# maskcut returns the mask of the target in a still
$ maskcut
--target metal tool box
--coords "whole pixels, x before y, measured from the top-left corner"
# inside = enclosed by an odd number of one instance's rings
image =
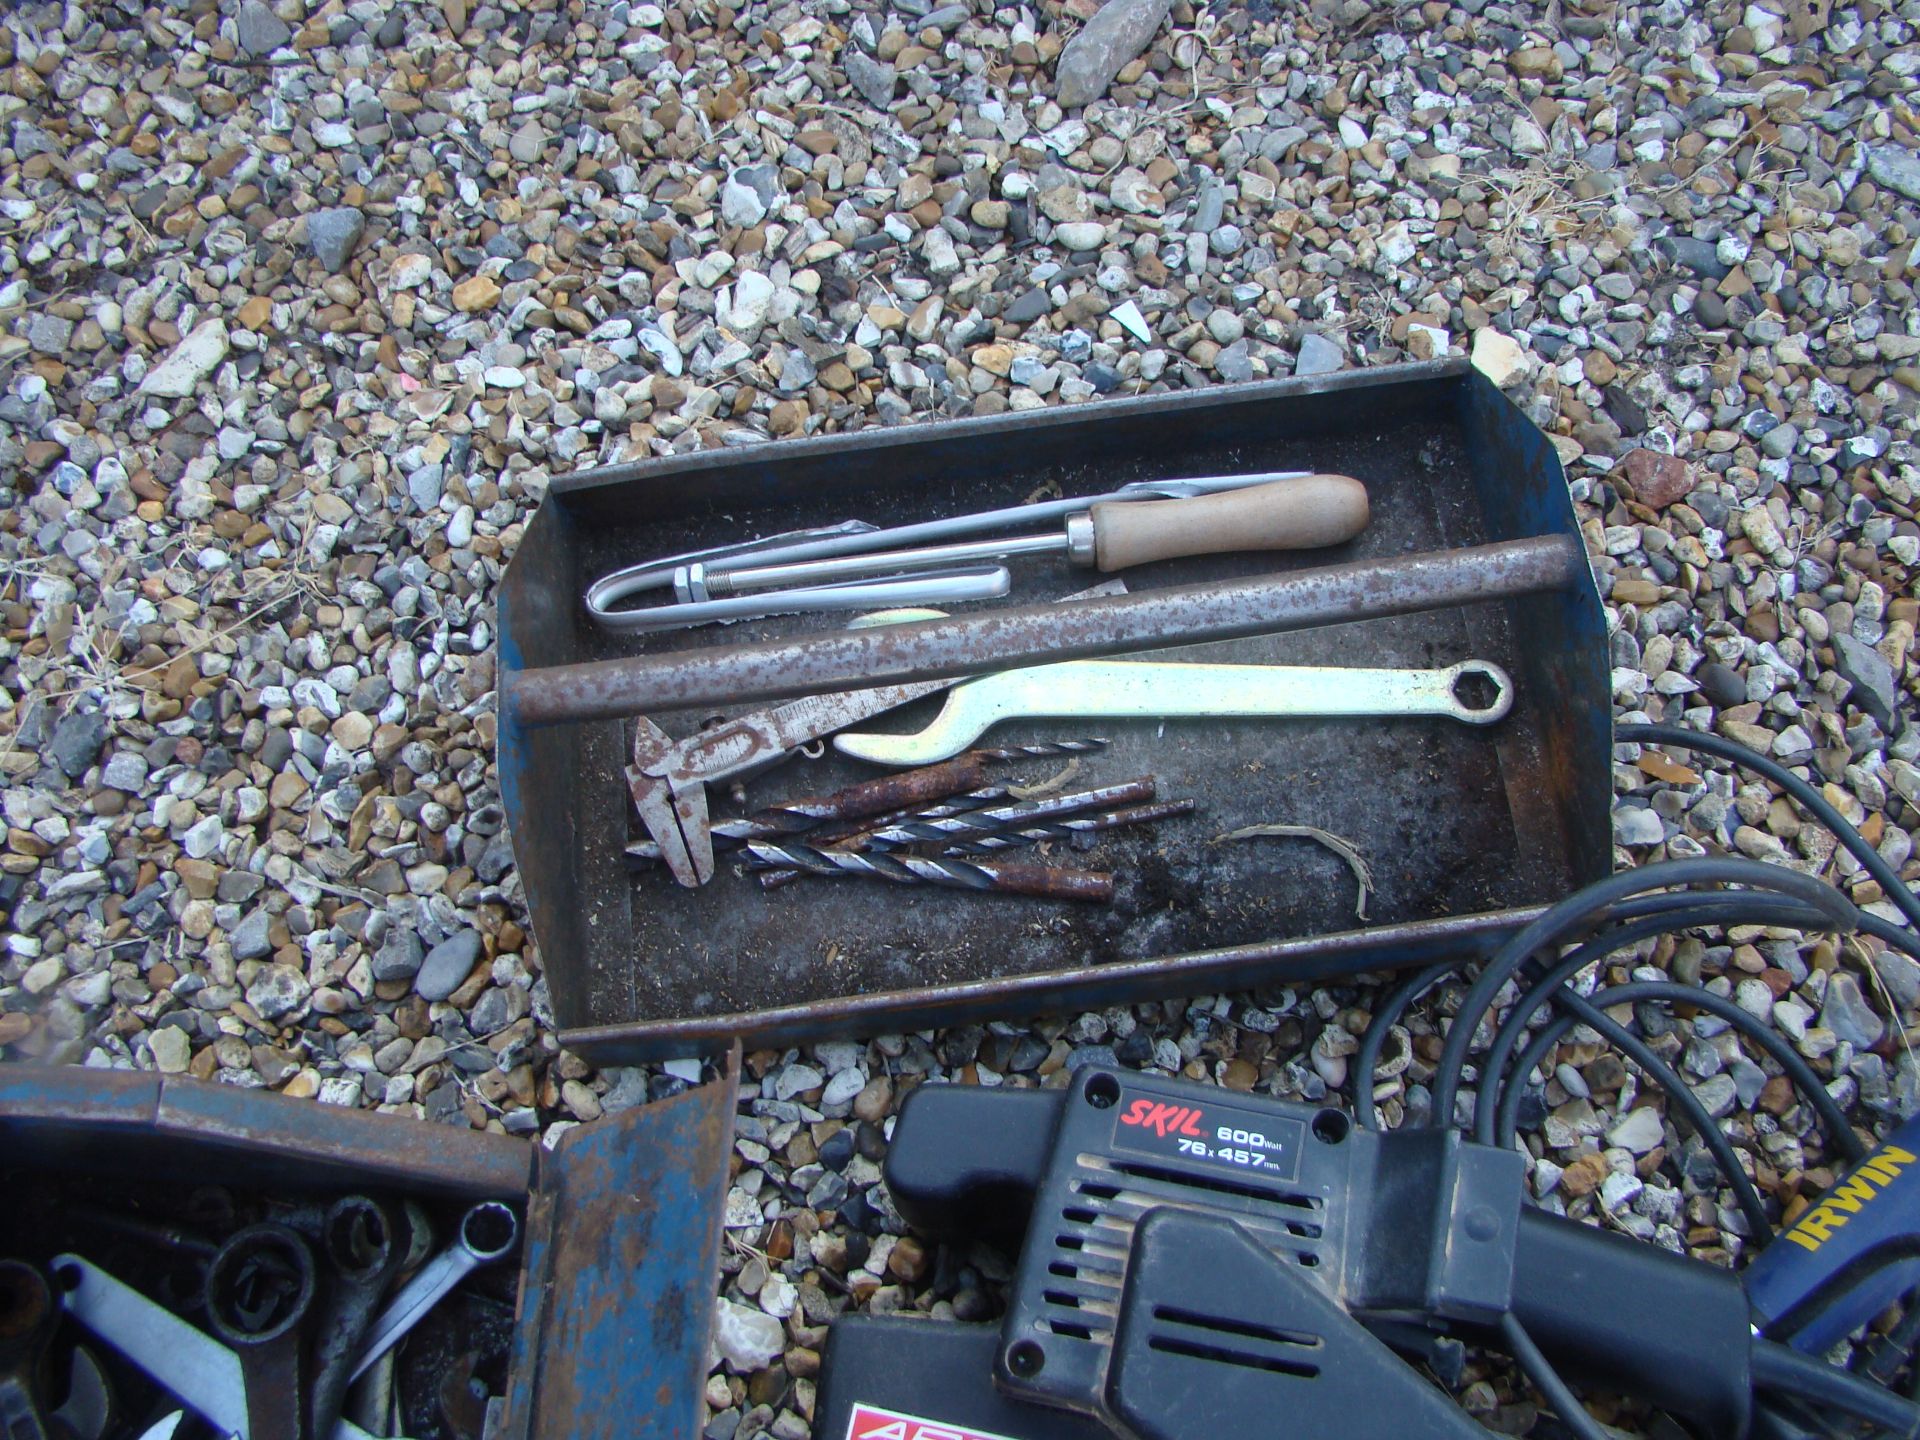
[[[0,1186],[0,1252],[36,1259],[30,1215],[37,1188],[60,1177],[91,1176],[152,1183],[176,1180],[297,1196],[359,1191],[456,1201],[506,1200],[524,1208],[516,1309],[509,1343],[505,1416],[496,1440],[581,1440],[581,1436],[690,1440],[700,1432],[735,1104],[737,1066],[730,1063],[722,1079],[573,1130],[549,1150],[529,1142],[179,1077],[77,1068],[0,1067],[0,1146],[6,1183]]]
[[[1610,870],[1609,678],[1603,611],[1585,568],[1574,587],[1512,600],[1162,652],[1157,658],[1266,663],[1438,666],[1477,656],[1506,667],[1518,687],[1512,715],[1488,730],[1420,718],[1074,723],[1113,742],[1075,783],[1158,776],[1162,797],[1194,796],[1200,811],[1186,820],[1108,836],[1092,855],[1125,878],[1111,908],[825,880],[768,893],[726,863],[708,886],[681,890],[662,872],[630,874],[621,857],[633,823],[623,772],[632,726],[616,721],[532,728],[503,706],[498,755],[514,850],[566,1044],[602,1063],[711,1049],[738,1035],[751,1047],[1388,969],[1487,946],[1548,903]],[[1537,537],[1579,537],[1562,470],[1549,440],[1465,362],[1448,361],[705,452],[556,478],[509,568],[498,603],[500,673],[828,631],[846,616],[793,616],[651,635],[610,635],[590,623],[581,596],[593,579],[644,558],[854,517],[887,526],[1020,501],[1046,486],[1084,495],[1143,479],[1295,468],[1354,474],[1370,488],[1373,520],[1359,539],[1330,551],[1210,556],[1149,565],[1125,574],[1131,591]],[[1215,841],[1223,832],[1268,821],[1319,826],[1352,842],[1369,861],[1377,884],[1365,921],[1355,919],[1353,880],[1337,856],[1300,840]],[[752,804],[823,791],[875,773],[830,751],[753,780]],[[1016,600],[1054,599],[1089,583],[1058,565],[1021,571]],[[994,730],[998,745],[1071,734],[1068,722],[1027,722]],[[932,699],[882,720],[893,729],[933,713]],[[690,733],[707,715],[654,716],[676,735]]]

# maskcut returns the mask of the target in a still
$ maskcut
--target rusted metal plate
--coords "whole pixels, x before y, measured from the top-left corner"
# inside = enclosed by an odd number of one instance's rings
[[[738,1050],[732,1052],[721,1080],[568,1132],[539,1162],[535,1193],[529,1207],[521,1293],[504,1436],[511,1440],[691,1440],[699,1434],[734,1120]]]
[[[262,1184],[280,1177],[303,1185],[388,1186],[418,1194],[441,1194],[465,1198],[518,1198],[527,1190],[533,1145],[522,1139],[254,1091],[170,1077],[162,1082],[156,1125],[169,1141],[193,1142],[197,1154],[240,1156]]]
[[[1160,652],[1169,659],[1429,667],[1477,657],[1504,666],[1517,681],[1513,714],[1485,731],[1437,719],[1116,722],[1081,727],[1112,742],[1076,779],[1089,785],[1156,775],[1162,797],[1196,799],[1198,814],[1053,850],[1059,864],[1117,872],[1120,892],[1111,907],[909,889],[860,880],[802,882],[768,895],[725,859],[713,884],[685,891],[659,871],[630,875],[621,854],[635,827],[622,774],[631,729],[616,720],[533,729],[503,714],[499,750],[510,825],[559,1021],[602,1062],[692,1049],[731,1032],[759,1043],[1110,1001],[1251,983],[1264,974],[1389,968],[1442,946],[1479,951],[1508,931],[1511,912],[1546,904],[1608,871],[1608,690],[1603,611],[1586,575],[1562,592]],[[826,635],[845,617],[784,617],[659,636],[608,635],[589,623],[581,597],[588,579],[651,556],[856,516],[887,526],[1020,501],[1044,484],[1086,495],[1137,479],[1292,467],[1355,474],[1370,486],[1374,522],[1355,542],[1320,553],[1194,557],[1128,572],[1134,595],[1543,536],[1578,545],[1573,513],[1551,444],[1479,376],[1453,363],[1167,396],[705,454],[557,480],[506,577],[500,607],[502,686],[516,670],[687,650],[724,666],[723,647]],[[1378,884],[1365,929],[1357,929],[1344,864],[1306,841],[1212,842],[1226,830],[1268,821],[1315,824],[1349,839],[1370,859]],[[716,816],[836,788],[875,772],[834,754],[757,777],[739,800],[714,793]],[[1086,576],[1049,561],[1020,564],[1015,598],[1047,602],[1084,585]],[[1058,723],[1003,725],[989,744],[1061,738]],[[871,728],[910,729],[938,704],[925,700]],[[708,717],[697,711],[660,721],[678,735]]]
[[[303,1100],[183,1077],[69,1067],[0,1066],[0,1138],[11,1160],[30,1160],[36,1167],[181,1175],[232,1172],[256,1187],[306,1190],[389,1186],[415,1194],[519,1199],[528,1186],[532,1147],[527,1141]]]

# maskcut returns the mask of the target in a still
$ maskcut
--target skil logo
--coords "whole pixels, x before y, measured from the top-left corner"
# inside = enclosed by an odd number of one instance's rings
[[[947,1424],[863,1404],[856,1404],[851,1415],[846,1440],[1008,1440],[1005,1437],[963,1426]]]
[[[1207,1133],[1199,1126],[1204,1112],[1198,1107],[1169,1104],[1139,1097],[1119,1116],[1121,1124],[1153,1130],[1158,1136],[1181,1135],[1203,1139]]]
[[[1915,1155],[1896,1146],[1887,1145],[1863,1163],[1843,1182],[1807,1210],[1783,1237],[1809,1251],[1815,1251],[1839,1229],[1897,1179],[1905,1167],[1917,1163]]]

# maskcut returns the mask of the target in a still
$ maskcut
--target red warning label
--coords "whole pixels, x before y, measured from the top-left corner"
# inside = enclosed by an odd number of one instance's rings
[[[1011,1437],[862,1404],[855,1404],[845,1440],[1011,1440]]]

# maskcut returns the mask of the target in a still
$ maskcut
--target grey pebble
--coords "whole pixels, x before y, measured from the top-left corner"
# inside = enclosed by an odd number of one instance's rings
[[[1299,376],[1309,376],[1333,373],[1343,368],[1345,361],[1344,352],[1339,345],[1316,332],[1308,332],[1300,341],[1294,373]]]
[[[365,230],[365,217],[358,208],[343,206],[320,210],[309,215],[307,222],[308,243],[314,255],[329,273],[337,274],[345,267]]]
[[[1859,981],[1850,972],[1834,972],[1828,983],[1819,1022],[1842,1040],[1863,1051],[1877,1044],[1886,1031],[1885,1021],[1863,993]]]
[[[396,925],[390,927],[371,959],[370,965],[375,980],[386,982],[412,979],[421,969],[425,956],[424,946],[417,932],[410,927]]]
[[[284,21],[280,20],[262,0],[245,0],[236,19],[236,35],[240,46],[249,54],[257,57],[266,55],[289,44],[292,38],[292,30]]]
[[[1063,109],[1082,107],[1104,96],[1120,70],[1148,45],[1172,8],[1172,0],[1108,0],[1065,45],[1055,69],[1055,99]]]
[[[1850,701],[1875,719],[1884,731],[1892,731],[1903,718],[1898,707],[1899,689],[1892,668],[1877,649],[1845,633],[1836,633],[1831,638],[1835,653],[1835,668],[1853,687],[1849,696]]]
[[[427,953],[415,979],[415,992],[428,1001],[444,1000],[463,984],[473,970],[483,951],[483,938],[477,930],[465,929],[442,941]]]
[[[65,715],[55,726],[48,750],[53,761],[70,779],[79,779],[94,762],[109,733],[109,722],[100,711],[82,710]]]
[[[843,64],[849,80],[857,91],[875,108],[884,111],[891,106],[897,83],[897,75],[892,65],[869,56],[856,45],[849,45],[842,50]]]

